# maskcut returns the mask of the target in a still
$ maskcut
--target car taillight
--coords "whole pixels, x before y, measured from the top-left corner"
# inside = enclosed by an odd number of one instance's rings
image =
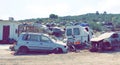
[[[76,41],[76,42],[73,43],[75,44],[80,44],[80,41]]]

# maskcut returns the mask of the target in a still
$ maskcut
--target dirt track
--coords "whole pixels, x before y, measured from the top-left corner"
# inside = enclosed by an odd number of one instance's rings
[[[12,52],[8,49],[0,49],[0,65],[120,65],[120,51],[114,51],[116,52],[109,51],[111,52],[97,53],[92,53],[87,50],[81,50],[81,51],[77,53],[73,52],[70,52],[66,54],[49,54],[37,53],[33,53],[25,55],[23,55],[15,56],[11,54]]]

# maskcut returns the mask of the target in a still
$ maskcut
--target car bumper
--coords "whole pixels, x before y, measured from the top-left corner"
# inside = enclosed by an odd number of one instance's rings
[[[63,53],[67,53],[68,51],[68,46],[67,46],[63,49]]]
[[[12,46],[11,46],[8,48],[12,51],[15,51],[13,44]]]

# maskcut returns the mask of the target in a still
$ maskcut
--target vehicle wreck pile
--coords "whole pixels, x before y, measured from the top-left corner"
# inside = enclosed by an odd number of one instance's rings
[[[39,26],[35,26],[35,28],[40,30],[41,31],[42,28],[42,32],[34,32],[30,32],[26,30],[25,31],[20,33],[20,36],[19,36],[17,41],[11,46],[10,47],[11,50],[16,52],[18,54],[23,54],[28,52],[29,51],[39,51],[46,52],[61,53],[74,52],[76,52],[79,48],[79,50],[82,49],[86,49],[86,47],[89,51],[94,52],[101,52],[107,50],[113,50],[117,48],[120,48],[120,32],[108,32],[104,33],[97,37],[93,37],[93,30],[87,25],[88,26],[75,25],[72,25],[68,26],[64,27],[66,28],[55,27]],[[25,28],[25,29],[29,29],[29,28]],[[26,26],[27,27],[28,27],[28,25]],[[31,29],[31,28],[29,25],[30,28]],[[47,37],[46,35],[47,33]]]
[[[114,50],[116,48],[120,48],[120,32],[107,32],[105,33],[104,33],[99,36],[95,38],[92,38],[91,41],[91,46],[90,51],[94,52],[97,51],[102,52],[100,51],[109,50]]]

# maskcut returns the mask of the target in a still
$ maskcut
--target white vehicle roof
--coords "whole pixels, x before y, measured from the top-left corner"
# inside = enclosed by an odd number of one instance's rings
[[[70,28],[77,27],[81,27],[82,29],[82,26],[78,25],[73,25],[75,26],[71,25],[73,26],[66,26],[66,28]]]
[[[30,34],[41,35],[50,36],[48,35],[43,33],[39,33],[29,32],[24,32],[20,34]]]
[[[108,38],[113,34],[116,32],[107,32],[105,33],[104,33],[101,35],[97,37],[91,39],[91,41],[99,41],[103,39]]]

